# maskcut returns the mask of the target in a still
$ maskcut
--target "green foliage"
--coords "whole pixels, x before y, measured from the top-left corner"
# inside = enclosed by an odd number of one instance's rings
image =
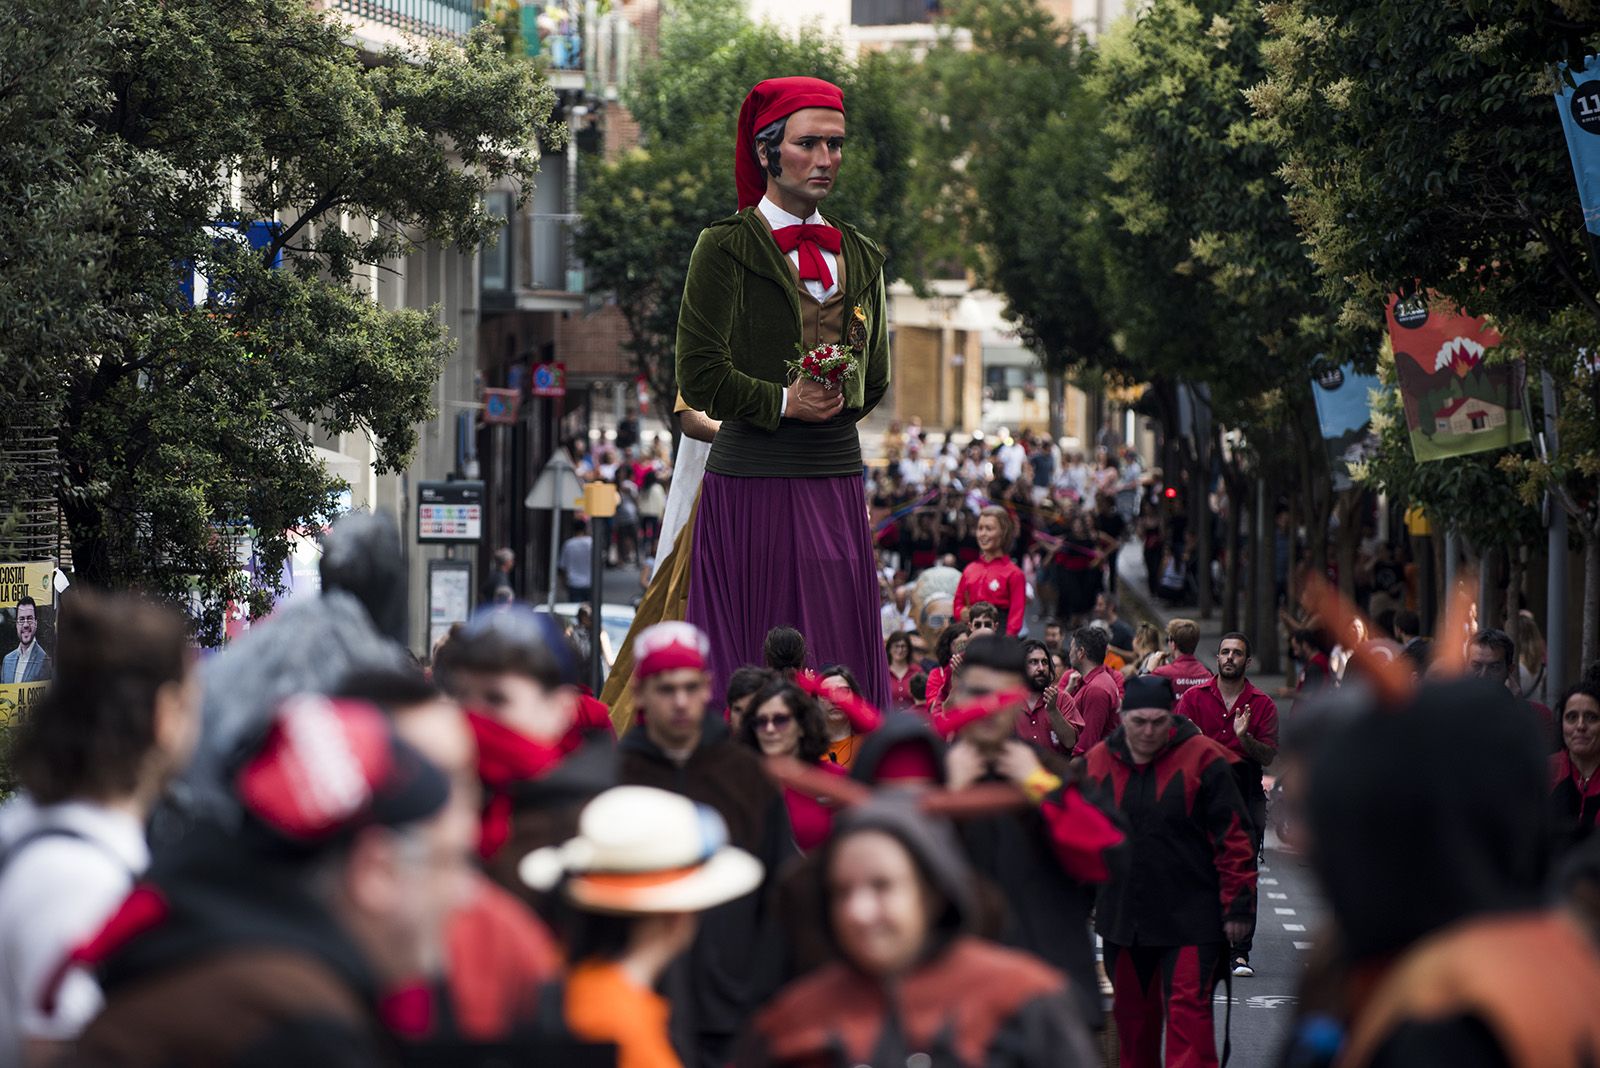
[[[913,256],[914,223],[904,209],[914,129],[903,59],[870,53],[854,64],[846,60],[838,44],[809,30],[793,40],[771,26],[755,24],[736,0],[687,0],[673,8],[662,23],[659,56],[639,68],[627,102],[641,129],[641,148],[586,174],[580,208],[584,221],[576,244],[595,288],[613,293],[632,333],[630,345],[663,413],[670,413],[676,391],[673,351],[678,310],[690,252],[701,228],[737,209],[733,172],[734,133],[740,104],[751,87],[767,77],[811,74],[837,83],[844,92],[847,115],[847,143],[837,190],[823,208],[857,226],[886,249],[888,277],[895,277],[900,259]]]
[[[0,258],[0,305],[8,309],[0,348],[8,383],[30,368],[32,385],[59,408],[60,498],[79,575],[90,582],[199,598],[203,632],[214,634],[228,598],[265,607],[287,550],[283,532],[326,515],[340,487],[314,457],[305,429],[362,433],[373,439],[382,471],[403,466],[414,446],[417,423],[432,417],[430,391],[452,344],[433,315],[378,307],[367,292],[367,264],[382,267],[427,240],[474,248],[496,229],[480,202],[487,183],[505,178],[531,189],[539,140],[560,141],[548,124],[554,97],[529,64],[510,56],[487,25],[462,45],[437,43],[422,53],[363,61],[336,22],[304,0],[190,0],[164,4],[50,5],[30,0],[0,9],[0,49],[61,58],[59,63],[14,63],[18,96],[0,96],[0,127],[8,136],[4,197],[43,195],[48,211],[28,215],[37,258]],[[213,230],[275,219],[282,222],[270,249],[253,251]],[[260,580],[239,574],[228,534],[253,532]],[[193,307],[180,290],[194,265],[227,300]],[[13,152],[13,129],[25,131],[24,151]],[[29,294],[60,294],[67,308]]]
[[[1428,481],[1437,489],[1435,516],[1472,524],[1486,492],[1519,475],[1519,497],[1533,503],[1552,481],[1571,490],[1565,500],[1592,500],[1595,435],[1584,427],[1600,396],[1592,381],[1573,381],[1574,353],[1591,346],[1600,306],[1586,260],[1579,204],[1554,102],[1553,64],[1593,51],[1600,27],[1576,23],[1548,0],[1361,3],[1356,0],[1279,0],[1264,7],[1272,31],[1266,54],[1270,76],[1248,95],[1284,153],[1290,203],[1322,276],[1324,292],[1341,302],[1345,324],[1378,325],[1389,294],[1427,287],[1492,320],[1505,338],[1499,357],[1528,359],[1531,373],[1549,366],[1564,394],[1563,418],[1574,423],[1554,470],[1523,449],[1506,455],[1492,488],[1485,457],[1429,463],[1421,480],[1404,475],[1411,450],[1385,438],[1391,472],[1378,480],[1396,491]],[[1526,524],[1508,522],[1480,530],[1491,544],[1516,543],[1528,533]]]
[[[934,263],[974,267],[981,281],[1003,294],[1022,340],[1050,374],[1107,365],[1114,359],[1110,328],[1102,311],[1105,271],[1098,229],[1104,166],[1097,103],[1083,82],[1093,56],[1075,35],[1032,0],[966,1],[950,10],[950,23],[970,32],[970,47],[949,35],[931,51],[921,75],[922,124],[915,197]]]

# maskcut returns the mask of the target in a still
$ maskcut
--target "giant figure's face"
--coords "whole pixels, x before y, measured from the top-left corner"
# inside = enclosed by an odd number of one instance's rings
[[[844,114],[825,108],[807,108],[794,113],[787,121],[784,139],[779,149],[781,174],[768,177],[769,185],[776,185],[786,198],[817,204],[833,190],[841,163],[845,131]]]

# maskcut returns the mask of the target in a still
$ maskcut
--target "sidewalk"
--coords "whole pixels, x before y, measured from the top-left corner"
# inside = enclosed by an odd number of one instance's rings
[[[1209,620],[1199,620],[1197,608],[1187,607],[1170,610],[1161,605],[1150,591],[1141,547],[1134,541],[1124,545],[1118,556],[1118,593],[1123,617],[1132,622],[1149,620],[1164,630],[1167,621],[1174,617],[1192,618],[1198,624],[1201,636],[1197,655],[1210,669],[1215,670],[1215,653],[1223,630],[1219,611]],[[1279,697],[1278,692],[1288,684],[1285,675],[1257,675],[1251,671],[1249,680],[1278,703],[1280,713],[1289,710],[1293,699]]]

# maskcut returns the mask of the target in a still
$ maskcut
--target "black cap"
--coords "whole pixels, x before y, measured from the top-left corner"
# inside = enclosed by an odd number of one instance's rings
[[[1149,709],[1172,710],[1176,702],[1171,681],[1163,676],[1147,674],[1135,676],[1127,682],[1122,704],[1122,710]]]

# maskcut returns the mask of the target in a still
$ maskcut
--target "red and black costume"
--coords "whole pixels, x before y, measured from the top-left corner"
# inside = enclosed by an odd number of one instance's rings
[[[1567,750],[1563,750],[1549,757],[1550,777],[1550,800],[1559,840],[1569,847],[1576,845],[1590,836],[1600,815],[1600,772],[1584,780],[1571,760]]]
[[[1035,805],[1026,809],[958,820],[955,826],[968,864],[996,887],[1006,903],[1005,914],[995,934],[999,941],[1035,954],[1067,975],[1085,1020],[1098,1025],[1101,1013],[1088,921],[1097,889],[1127,862],[1127,838],[1109,814],[1084,796],[1062,756],[1035,746],[1046,773],[1024,788]],[[878,785],[885,757],[903,746],[921,744],[938,756],[942,776],[942,755],[938,741],[929,734],[927,725],[911,717],[890,717],[865,743],[851,772],[857,780]],[[1008,782],[991,771],[980,782]]]
[[[1095,923],[1104,943],[1106,969],[1112,980],[1122,1065],[1143,1068],[1159,1063],[1165,1016],[1167,1063],[1216,1065],[1212,994],[1226,951],[1223,921],[1251,921],[1255,910],[1257,862],[1250,820],[1232,770],[1233,756],[1182,716],[1175,716],[1170,744],[1146,764],[1135,764],[1121,727],[1086,756],[1085,789],[1090,797],[1120,815],[1129,832],[1130,859],[1126,875],[1114,876],[1101,890]]]

